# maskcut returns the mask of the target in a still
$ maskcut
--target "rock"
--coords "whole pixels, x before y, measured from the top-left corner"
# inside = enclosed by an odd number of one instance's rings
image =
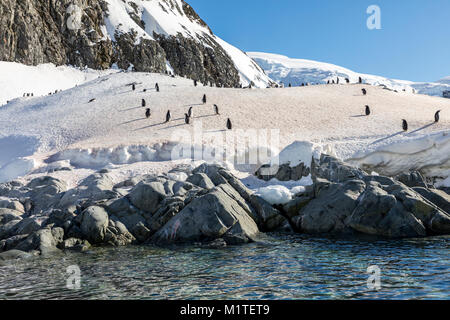
[[[220,185],[221,184],[227,183],[227,181],[223,176],[219,174],[219,170],[223,170],[223,167],[219,166],[220,165],[210,164],[204,163],[192,171],[192,174],[198,174],[203,173],[207,175],[214,184],[216,186]]]
[[[33,179],[26,187],[30,190],[27,194],[31,201],[32,205],[32,212],[36,214],[44,212],[49,209],[54,207],[59,201],[61,199],[62,195],[67,189],[66,183],[58,179],[49,176],[46,176]]]
[[[155,213],[159,208],[161,202],[169,195],[166,191],[163,181],[156,181],[146,182],[141,182],[130,192],[129,197],[130,201],[133,205],[139,209],[147,212],[151,214]]]
[[[418,193],[423,197],[441,209],[448,214],[450,214],[450,196],[445,192],[440,190],[434,189],[428,189],[421,187],[414,187],[413,190]]]
[[[94,244],[101,243],[105,240],[106,233],[109,221],[109,218],[107,213],[102,207],[92,206],[83,211],[81,218],[81,231],[85,238],[90,242]]]
[[[304,163],[300,163],[299,165],[292,167],[288,164],[282,164],[277,167],[277,169],[273,168],[275,172],[271,173],[272,174],[267,174],[268,168],[272,167],[268,164],[262,166],[256,171],[255,175],[260,179],[267,181],[269,181],[274,178],[280,181],[296,181],[300,180],[304,177],[308,177],[311,172],[310,168],[304,165]],[[273,171],[271,169],[269,172]]]
[[[0,252],[5,251],[11,250],[15,248],[19,243],[28,237],[28,234],[23,234],[25,235],[16,235],[6,239],[0,241]]]
[[[12,209],[19,212],[24,213],[25,213],[25,209],[22,203],[21,203],[17,200],[15,200],[3,197],[0,197],[0,208]]]
[[[113,216],[109,221],[107,231],[106,229],[105,242],[108,244],[116,246],[124,246],[129,244],[136,240],[123,223],[122,223]]]
[[[199,174],[194,174],[188,177],[188,178],[186,181],[191,183],[204,189],[211,189],[215,187],[214,183],[211,180],[205,173],[197,173]]]
[[[301,233],[318,234],[345,234],[350,232],[348,227],[344,222],[346,218],[352,214],[358,204],[357,201],[360,195],[365,189],[365,182],[358,180],[350,180],[343,184],[331,184],[320,192],[319,196],[308,202],[300,211],[300,218],[296,220],[296,227]]]
[[[60,248],[66,250],[71,250],[79,252],[83,252],[88,251],[91,247],[90,243],[88,241],[75,238],[69,238],[65,240],[61,244]]]
[[[159,230],[152,238],[153,242],[161,244],[195,242],[211,241],[222,237],[227,243],[233,244],[249,242],[257,236],[259,231],[256,224],[243,208],[232,198],[225,191],[232,193],[231,187],[225,185],[220,187],[215,187],[206,194],[196,198]]]
[[[252,207],[256,213],[256,219],[254,219],[260,231],[265,232],[270,232],[275,230],[279,228],[286,222],[287,222],[286,218],[281,215],[281,213],[262,198],[253,194],[250,198],[250,203]]]
[[[0,226],[14,220],[21,220],[22,213],[18,211],[11,209],[4,208],[0,208]]]
[[[119,193],[113,191],[114,185],[109,173],[101,173],[99,172],[89,176],[80,183],[77,187],[66,192],[56,206],[57,209],[66,210],[75,206],[80,206],[85,208],[96,205],[103,201],[103,202],[120,197]]]
[[[318,177],[319,178],[324,179],[331,182],[339,183],[344,182],[350,180],[362,180],[363,177],[368,176],[368,174],[362,170],[351,166],[346,164],[339,160],[333,157],[328,155],[322,154],[318,163],[313,159],[311,167],[311,172],[314,183]]]
[[[414,171],[409,173],[405,173],[395,176],[394,179],[404,184],[409,187],[422,187],[426,188],[428,187],[426,182],[421,173],[417,171]]]
[[[57,241],[54,239],[51,228],[45,228],[37,231],[32,234],[25,239],[16,246],[16,249],[19,250],[28,252],[36,250],[39,250],[42,255],[52,254],[53,253],[58,252],[57,245]]]
[[[11,250],[4,252],[0,253],[0,261],[14,260],[21,259],[29,259],[33,257],[33,255],[29,253],[23,251],[17,250]]]

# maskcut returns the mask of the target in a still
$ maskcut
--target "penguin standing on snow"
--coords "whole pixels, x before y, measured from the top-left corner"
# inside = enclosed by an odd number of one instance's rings
[[[363,95],[366,95],[367,93],[367,91],[364,87],[362,90]]]
[[[435,123],[439,122],[440,118],[440,111],[442,110],[438,110],[435,114]]]
[[[205,93],[202,100],[203,104],[206,104],[207,100],[206,94]]]
[[[145,99],[142,99],[142,104],[141,102],[142,107],[146,107],[146,103]]]
[[[338,76],[337,81],[336,83],[339,84],[340,80]]]
[[[346,83],[349,84],[350,83],[350,79],[349,78],[345,78]]]
[[[193,107],[190,107],[187,114],[190,118],[191,117],[193,116]]]
[[[404,119],[402,119],[402,125],[403,131],[408,131],[408,124],[406,120]]]
[[[150,108],[147,108],[146,111],[145,115],[147,119],[150,118],[151,114],[151,112]]]
[[[185,114],[185,122],[186,124],[190,124],[190,116],[187,114]]]
[[[169,111],[168,109],[166,116],[166,123],[168,123],[170,121],[171,117],[170,109]]]
[[[359,77],[359,84],[362,84],[362,79],[363,78]]]
[[[216,115],[217,115],[221,114],[219,112],[219,108],[215,103],[214,105],[214,110]]]
[[[159,92],[160,90],[158,82],[157,84],[156,82],[155,87],[156,91]]]
[[[194,80],[194,86],[197,87],[197,80]]]
[[[232,124],[230,119],[228,117],[227,122],[227,128],[228,130],[232,130]]]
[[[132,89],[134,92],[136,88],[135,84],[132,84]]]
[[[365,112],[366,116],[369,116],[371,113],[370,107],[367,105],[365,107]]]

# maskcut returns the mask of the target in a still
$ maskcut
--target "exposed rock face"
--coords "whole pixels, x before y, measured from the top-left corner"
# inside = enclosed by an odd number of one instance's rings
[[[182,0],[181,8],[178,4],[170,3],[177,16],[185,16],[195,23],[206,28],[201,40],[196,37],[191,38],[181,35],[170,35],[154,33],[146,39],[135,30],[120,31],[120,26],[109,26],[107,20],[111,4],[103,0],[70,0],[52,1],[30,0],[5,0],[0,3],[0,60],[18,62],[30,65],[49,63],[60,65],[68,64],[81,67],[88,67],[96,69],[107,69],[116,63],[119,68],[145,72],[166,72],[166,61],[170,62],[176,74],[219,86],[234,87],[240,85],[240,76],[231,58],[214,39],[211,31],[190,6]],[[147,33],[145,24],[141,17],[142,13],[135,2],[127,1],[129,8],[125,11],[136,24],[135,28]],[[114,35],[108,34],[111,28],[117,28]],[[166,19],[174,19],[169,15]]]

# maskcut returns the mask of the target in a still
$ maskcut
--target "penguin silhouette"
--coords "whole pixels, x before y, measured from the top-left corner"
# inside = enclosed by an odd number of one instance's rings
[[[146,111],[145,115],[147,119],[150,118],[151,114],[151,112],[150,108],[147,108]]]
[[[219,108],[215,103],[214,105],[214,110],[216,115],[217,115],[221,114],[219,112]]]
[[[228,130],[232,130],[232,124],[230,119],[228,117],[227,122],[227,128]]]
[[[171,117],[170,109],[169,111],[168,109],[166,116],[166,123],[170,121]]]
[[[206,94],[205,93],[202,100],[204,105],[205,103],[206,105],[207,99]]]
[[[158,82],[157,84],[156,82],[155,87],[156,91],[159,92],[160,90]]]
[[[365,107],[365,112],[366,116],[369,116],[371,113],[370,107],[367,105]]]
[[[350,79],[349,78],[345,78],[346,83],[349,84],[350,83]]]
[[[190,107],[187,114],[189,117],[192,117],[193,113],[193,107]]]
[[[367,91],[364,87],[362,90],[363,95],[366,95],[367,93]]]
[[[190,124],[190,116],[187,114],[185,114],[185,122],[186,124]]]
[[[197,80],[194,80],[194,86],[197,87]]]
[[[435,114],[434,118],[435,116],[435,123],[439,122],[440,118],[440,111],[442,110],[438,110]]]
[[[408,124],[406,120],[404,119],[402,119],[402,127],[404,131],[408,131]]]
[[[142,104],[141,102],[142,107],[145,107],[146,106],[146,102],[145,99],[142,99]]]
[[[363,78],[359,77],[359,84],[362,84],[362,79]]]
[[[336,83],[339,84],[340,80],[338,76],[337,81]]]
[[[135,84],[132,84],[132,90],[134,91],[136,88]]]

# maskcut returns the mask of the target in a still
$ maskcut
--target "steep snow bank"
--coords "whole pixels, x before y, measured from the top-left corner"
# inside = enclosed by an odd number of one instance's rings
[[[378,172],[387,175],[394,175],[412,170],[421,170],[425,175],[433,177],[439,177],[446,180],[450,174],[450,131],[445,132],[439,133],[382,146],[373,151],[367,152],[359,152],[346,161],[358,165],[364,169]]]

